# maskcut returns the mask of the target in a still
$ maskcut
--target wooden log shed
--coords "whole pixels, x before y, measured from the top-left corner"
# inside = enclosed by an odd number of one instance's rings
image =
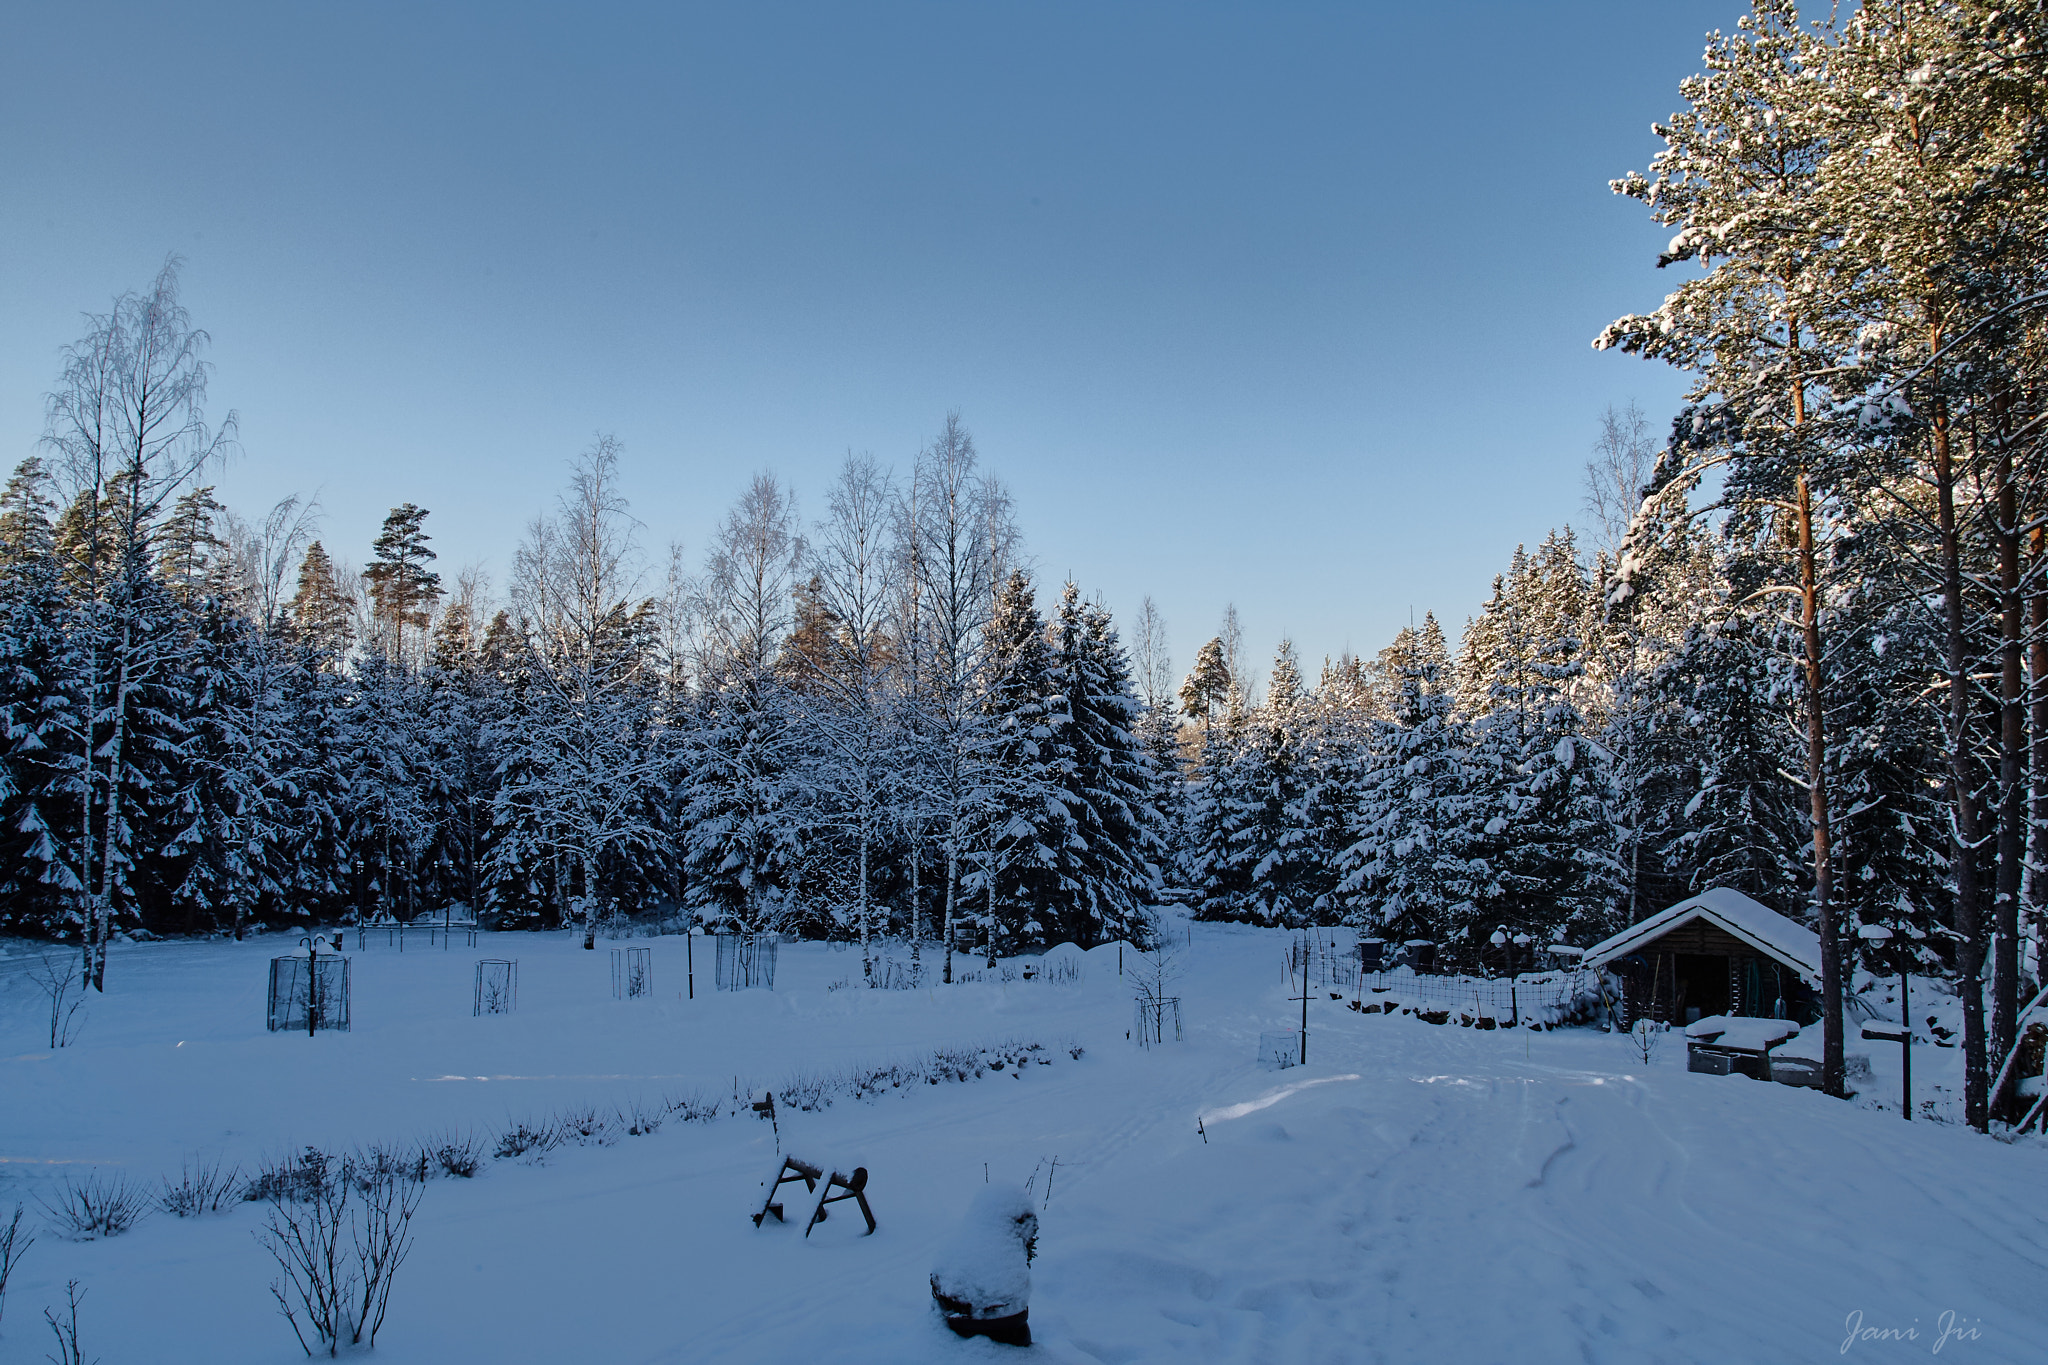
[[[1587,950],[1585,965],[1606,974],[1624,1027],[1641,1017],[1681,1026],[1714,1015],[1791,1019],[1805,1025],[1818,1017],[1819,939],[1813,932],[1733,889],[1713,888],[1672,906]]]

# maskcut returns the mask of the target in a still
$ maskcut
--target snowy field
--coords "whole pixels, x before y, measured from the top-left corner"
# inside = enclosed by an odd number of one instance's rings
[[[263,1031],[266,960],[296,940],[149,944],[118,949],[74,1045],[51,1053],[21,953],[0,963],[0,1215],[26,1201],[39,1235],[7,1291],[0,1363],[41,1361],[54,1345],[41,1314],[79,1280],[83,1354],[109,1364],[286,1362],[304,1357],[267,1292],[276,1267],[256,1241],[262,1205],[192,1220],[157,1214],[112,1240],[71,1243],[42,1225],[35,1197],[94,1167],[155,1183],[197,1152],[249,1166],[314,1143],[330,1151],[467,1129],[491,1140],[511,1122],[590,1102],[614,1108],[697,1092],[706,1101],[953,1046],[1037,1041],[1052,1061],[782,1117],[783,1145],[820,1160],[866,1164],[879,1234],[837,1215],[804,1241],[798,1227],[750,1224],[778,1149],[767,1122],[731,1116],[490,1165],[477,1178],[430,1181],[375,1358],[393,1365],[459,1362],[931,1361],[1610,1362],[1889,1360],[2039,1361],[2048,1350],[2048,1146],[2013,1145],[1776,1085],[1687,1074],[1675,1035],[1647,1067],[1616,1037],[1585,1029],[1483,1032],[1312,1004],[1309,1066],[1273,1074],[1255,1065],[1258,1034],[1292,1020],[1280,933],[1196,925],[1180,982],[1187,1039],[1147,1053],[1127,1043],[1132,994],[1111,947],[1089,954],[1078,985],[1015,981],[896,993],[827,988],[860,972],[855,953],[786,944],[776,992],[715,995],[700,940],[696,1000],[685,1000],[683,941],[652,939],[654,1000],[612,1000],[608,947],[585,953],[566,935],[489,935],[476,947],[353,950],[354,1032],[309,1038]],[[1029,1352],[950,1336],[932,1310],[925,1276],[985,1176],[1033,1182],[1042,1211]],[[482,955],[520,959],[518,1013],[471,1017],[472,965]],[[1849,1318],[1918,1337],[1845,1339]],[[1882,1054],[1875,1088],[1897,1087]]]

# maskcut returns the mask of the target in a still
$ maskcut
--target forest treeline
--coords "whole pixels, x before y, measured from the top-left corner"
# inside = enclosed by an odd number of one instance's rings
[[[1657,309],[1616,320],[1595,343],[1676,366],[1692,379],[1685,405],[1639,481],[1634,460],[1596,462],[1592,501],[1629,519],[1582,578],[1561,540],[1512,566],[1453,661],[1428,625],[1371,669],[1335,668],[1308,694],[1284,657],[1266,705],[1253,711],[1201,692],[1210,737],[1191,815],[1204,903],[1219,913],[1314,914],[1318,900],[1430,937],[1469,943],[1491,923],[1588,936],[1693,886],[1730,884],[1810,925],[1821,939],[1826,1089],[1843,1093],[1843,1002],[1855,966],[1948,974],[1964,1006],[1965,1111],[1975,1127],[2012,1113],[2016,1023],[2037,981],[2048,894],[2048,555],[2043,433],[2048,427],[2048,11],[2042,6],[1908,0],[1803,18],[1788,0],[1758,0],[1732,33],[1714,35],[1648,170],[1612,182],[1673,234],[1658,262],[1679,277]]]
[[[1991,1087],[2034,978],[2048,897],[2048,560],[2042,454],[2048,255],[2048,18],[2041,6],[1906,0],[1806,22],[1789,3],[1760,0],[1733,33],[1714,36],[1649,169],[1613,183],[1671,232],[1662,305],[1614,322],[1595,344],[1678,366],[1693,382],[1665,441],[1611,412],[1590,487],[1596,546],[1561,531],[1512,559],[1453,649],[1430,617],[1372,656],[1305,663],[1284,645],[1257,696],[1232,627],[1176,679],[1150,602],[1119,629],[1100,602],[1035,581],[1006,497],[954,417],[901,475],[852,457],[808,523],[785,486],[756,477],[697,564],[646,565],[618,484],[621,449],[603,437],[581,455],[555,508],[528,527],[498,604],[478,581],[436,575],[424,510],[397,507],[359,572],[337,563],[293,502],[249,523],[214,503],[202,476],[236,434],[204,420],[204,338],[178,305],[175,269],[91,322],[50,394],[48,437],[0,499],[2,929],[82,940],[98,980],[108,937],[469,905],[504,926],[584,925],[607,911],[679,906],[709,924],[1003,949],[1137,932],[1143,907],[1173,889],[1205,916],[1284,924],[1348,922],[1477,964],[1493,931],[1585,944],[1697,887],[1731,885],[1813,927],[1822,940],[1828,1088],[1842,1091],[1842,1005],[1854,967],[1948,973],[1962,995],[1969,1121],[1983,1127],[2012,1103]]]

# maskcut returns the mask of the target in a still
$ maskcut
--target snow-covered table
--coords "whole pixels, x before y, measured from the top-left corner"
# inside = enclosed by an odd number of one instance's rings
[[[1800,1025],[1788,1020],[1714,1015],[1687,1025],[1688,1071],[1717,1075],[1740,1074],[1756,1079],[1771,1079],[1773,1048],[1800,1033]]]

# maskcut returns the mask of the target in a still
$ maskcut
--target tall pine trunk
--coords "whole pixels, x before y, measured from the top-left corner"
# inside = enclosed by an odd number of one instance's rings
[[[2048,855],[2048,576],[2048,536],[2038,527],[2030,531],[2030,587],[2026,593],[2028,613],[2031,730],[2029,771],[2032,788],[2028,867],[2025,896],[2031,938],[2039,946],[2048,932]],[[2037,949],[2036,975],[2042,974]]]
[[[1999,817],[1992,973],[1992,1031],[1990,1058],[2002,1062],[2015,1044],[2018,998],[2019,907],[2023,867],[2026,818],[2026,718],[2022,668],[2024,604],[2020,585],[2020,535],[2012,450],[1999,431],[1997,537],[2001,628]],[[1998,1095],[1987,1096],[1990,1105],[1999,1105]],[[2002,429],[2004,414],[2000,410],[1996,419]]]
[[[1956,480],[1949,420],[1945,403],[1937,400],[1931,425],[1939,537],[1939,562],[1945,629],[1945,647],[1950,716],[1950,780],[1953,811],[1952,847],[1958,934],[1957,964],[1964,1019],[1965,1110],[1967,1123],[1981,1131],[1988,1127],[1985,1062],[1986,1045],[1982,982],[1984,952],[1982,890],[1978,869],[1984,841],[1979,799],[1980,784],[1975,757],[1965,621],[1966,608],[1955,503]],[[1939,351],[1938,335],[1932,350]]]
[[[1826,772],[1825,722],[1818,578],[1812,522],[1812,498],[1807,474],[1802,470],[1796,482],[1796,506],[1807,714],[1807,762],[1812,830],[1815,920],[1821,946],[1821,990],[1823,998],[1823,1087],[1826,1093],[1840,1098],[1846,1094],[1845,1077],[1841,940],[1831,886],[1830,816]]]

